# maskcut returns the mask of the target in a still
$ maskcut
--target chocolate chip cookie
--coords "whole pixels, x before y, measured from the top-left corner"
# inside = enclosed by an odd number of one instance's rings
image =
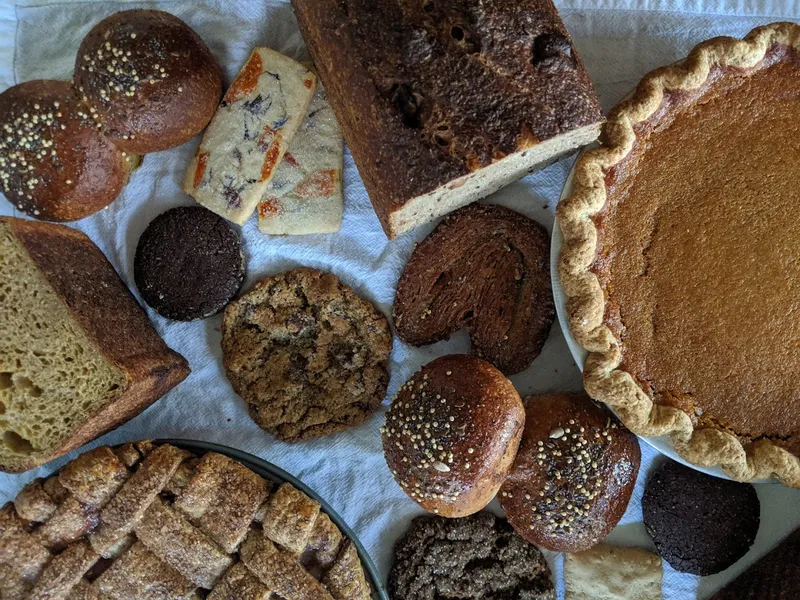
[[[134,276],[137,287],[144,301],[164,317],[174,320],[187,321],[207,318],[221,311],[239,291],[245,277],[245,261],[238,233],[222,218],[201,206],[171,208],[155,218],[147,227],[139,240],[134,261]]]
[[[642,500],[643,517],[646,528],[662,558],[678,571],[703,576],[714,574],[726,569],[742,558],[753,544],[760,525],[760,502],[752,484],[740,483],[711,476],[668,460],[649,477]]]
[[[407,533],[395,546],[395,559],[389,577],[389,593],[392,600],[430,600],[441,598],[456,600],[555,600],[556,596],[548,565],[539,549],[516,534],[508,522],[489,513],[483,512],[464,518],[421,517],[414,519]]]
[[[250,415],[261,428],[282,440],[292,442],[324,436],[361,423],[376,409],[385,397],[388,380],[387,365],[392,346],[392,339],[386,318],[368,302],[360,298],[334,275],[307,268],[300,268],[262,280],[225,310],[222,327],[223,364],[233,388],[248,404]]]

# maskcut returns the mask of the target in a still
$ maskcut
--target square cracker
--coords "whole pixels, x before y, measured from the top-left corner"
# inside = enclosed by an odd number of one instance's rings
[[[662,567],[660,557],[645,550],[601,544],[587,551],[571,554],[565,554],[564,575],[566,590],[565,600],[661,600]]]

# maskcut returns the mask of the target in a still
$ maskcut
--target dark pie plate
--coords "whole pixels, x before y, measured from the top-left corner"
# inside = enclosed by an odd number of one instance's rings
[[[367,578],[373,590],[372,596],[373,600],[389,600],[389,596],[385,590],[378,572],[374,564],[361,543],[351,529],[327,502],[297,478],[275,465],[246,452],[229,447],[208,442],[177,439],[163,439],[153,441],[157,444],[167,443],[191,452],[199,456],[208,452],[214,452],[224,455],[239,462],[262,477],[275,483],[289,483],[321,504],[322,509],[347,538],[353,542],[357,550]]]

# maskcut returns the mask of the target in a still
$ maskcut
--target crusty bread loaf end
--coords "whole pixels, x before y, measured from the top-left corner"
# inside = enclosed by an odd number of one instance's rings
[[[291,0],[301,30],[377,214],[388,236],[392,238],[450,211],[485,196],[516,179],[597,138],[603,116],[590,79],[551,0],[495,0],[491,3],[471,1],[456,4],[427,0]]]
[[[0,338],[0,470],[16,472],[27,470],[78,447],[136,415],[185,378],[189,372],[187,361],[169,349],[152,328],[147,317],[101,251],[83,234],[67,227],[12,218],[0,218]]]

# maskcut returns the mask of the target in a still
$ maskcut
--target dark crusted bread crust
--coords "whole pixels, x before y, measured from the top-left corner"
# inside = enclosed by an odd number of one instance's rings
[[[408,495],[425,509],[446,517],[462,517],[479,511],[492,500],[505,479],[516,455],[525,421],[525,412],[521,399],[510,381],[491,365],[483,360],[463,355],[451,355],[439,358],[427,364],[402,386],[393,400],[382,431],[384,453],[389,468],[397,482]]]
[[[555,316],[549,268],[549,237],[544,227],[521,214],[501,206],[475,204],[463,208],[445,218],[437,227],[413,252],[398,283],[393,313],[397,334],[403,340],[416,346],[433,343],[446,338],[461,328],[467,328],[470,334],[473,354],[491,363],[507,376],[525,370],[539,354],[546,340]]]
[[[419,517],[413,520],[408,531],[396,544],[394,562],[388,580],[389,593],[392,600],[429,600],[433,598],[446,598],[454,600],[555,600],[556,596],[548,565],[540,550],[514,533],[507,521],[485,512],[461,519],[446,519],[438,517]]]
[[[363,422],[383,401],[388,383],[387,365],[392,345],[392,337],[385,317],[332,274],[306,268],[299,268],[260,281],[249,291],[225,309],[222,325],[223,364],[233,388],[248,404],[250,415],[260,427],[286,441],[298,441],[330,434]]]
[[[391,216],[411,199],[430,192],[509,155],[578,128],[602,121],[602,114],[591,84],[552,0],[504,0],[458,3],[429,0],[293,0],[293,5],[302,32],[378,216],[390,237],[397,235]]]
[[[795,600],[800,597],[800,530],[796,530],[765,556],[722,590],[713,596],[710,600]]]
[[[239,235],[226,220],[199,206],[173,208],[156,217],[144,231],[138,242],[134,263],[134,276],[137,287],[145,302],[167,318],[183,321],[207,318],[223,310],[238,292],[244,280],[246,267]]]
[[[107,134],[119,148],[129,153],[140,154],[165,150],[182,144],[201,132],[213,117],[222,94],[222,77],[219,65],[200,37],[185,23],[171,14],[155,10],[129,10],[115,13],[94,26],[81,43],[76,60],[74,80],[85,101],[100,115]]]
[[[638,439],[620,424],[609,411],[596,405],[583,394],[554,394],[528,398],[525,430],[517,457],[498,498],[509,520],[520,535],[530,542],[554,551],[577,552],[593,547],[617,525],[626,510],[637,479],[641,457]]]
[[[631,97],[613,109],[605,128],[603,145],[584,153],[575,166],[572,195],[559,204],[557,218],[565,239],[559,262],[559,279],[568,298],[567,307],[571,333],[589,353],[584,368],[584,382],[589,395],[610,405],[629,428],[640,436],[667,436],[682,458],[700,466],[720,466],[728,476],[741,482],[775,477],[786,485],[800,488],[800,458],[769,438],[739,437],[721,427],[696,425],[690,415],[678,407],[657,403],[623,367],[624,342],[606,323],[606,304],[604,291],[594,267],[603,240],[598,224],[607,205],[607,175],[624,168],[623,164],[636,145],[638,132],[647,124],[664,115],[669,106],[668,99],[691,99],[726,68],[743,75],[770,62],[764,60],[778,48],[800,51],[800,27],[794,23],[774,23],[754,30],[741,40],[724,37],[711,39],[698,45],[681,64],[657,69],[644,77]]]
[[[755,489],[751,484],[735,482],[707,475],[673,461],[665,461],[648,479],[642,499],[642,513],[645,526],[662,558],[678,571],[703,576],[711,575],[727,569],[744,556],[753,544],[760,525],[760,503]]]
[[[124,156],[100,131],[96,117],[82,101],[70,82],[35,80],[12,86],[0,95],[0,189],[16,208],[38,219],[53,221],[71,221],[83,218],[103,208],[116,199],[127,180],[130,167]]]
[[[187,377],[190,372],[187,360],[169,348],[153,329],[144,312],[101,251],[82,233],[68,227],[12,218],[0,218],[0,222],[8,224],[17,240],[90,338],[95,342],[106,359],[124,372],[128,382],[117,398],[74,429],[70,437],[59,447],[43,455],[34,455],[24,471],[79,447],[137,415]]]

